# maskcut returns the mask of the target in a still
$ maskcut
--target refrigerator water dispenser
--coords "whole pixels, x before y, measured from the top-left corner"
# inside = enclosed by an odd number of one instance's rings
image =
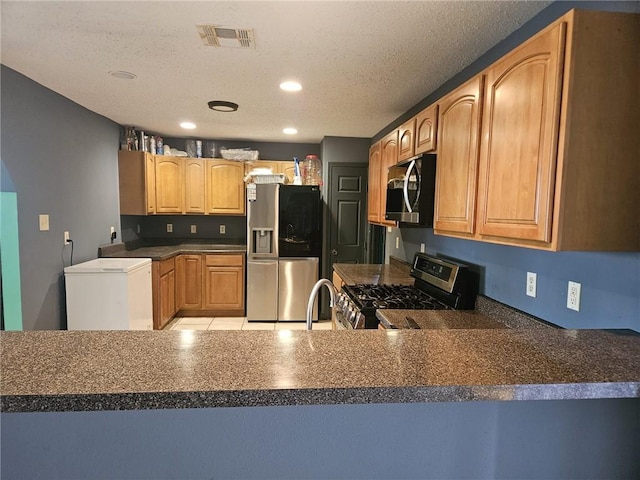
[[[252,253],[257,254],[274,254],[273,243],[274,236],[273,233],[274,233],[273,229],[265,229],[257,228],[253,230],[253,248]]]

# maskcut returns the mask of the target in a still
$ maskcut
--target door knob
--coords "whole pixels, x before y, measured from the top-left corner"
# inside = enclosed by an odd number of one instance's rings
[[[334,248],[331,252],[333,256],[337,256],[338,254],[337,250],[335,249]]]

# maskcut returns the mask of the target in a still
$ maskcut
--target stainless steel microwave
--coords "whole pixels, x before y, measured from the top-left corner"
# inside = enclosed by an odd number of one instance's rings
[[[405,224],[431,227],[433,223],[435,185],[436,154],[423,154],[401,162],[388,168],[387,191],[385,216],[387,220],[397,221]]]

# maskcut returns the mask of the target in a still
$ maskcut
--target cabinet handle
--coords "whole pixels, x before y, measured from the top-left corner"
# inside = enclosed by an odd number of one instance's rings
[[[337,250],[335,249],[334,249],[331,251],[332,255],[337,256],[338,254]]]

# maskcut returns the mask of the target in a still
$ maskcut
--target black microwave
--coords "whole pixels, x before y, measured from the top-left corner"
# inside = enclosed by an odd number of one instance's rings
[[[401,162],[389,167],[387,178],[387,191],[385,217],[388,220],[397,221],[404,224],[431,227],[433,223],[435,188],[436,154],[423,154]]]

